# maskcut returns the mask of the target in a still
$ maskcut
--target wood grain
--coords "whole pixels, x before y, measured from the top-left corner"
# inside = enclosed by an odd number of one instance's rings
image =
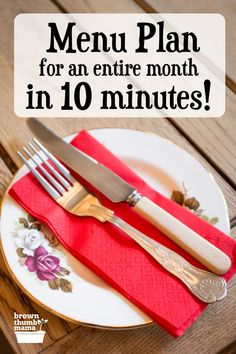
[[[227,88],[226,95],[226,111],[223,117],[215,119],[214,118],[204,119],[193,118],[191,119],[184,118],[174,119],[175,125],[180,131],[184,131],[185,136],[198,150],[217,170],[235,189],[236,187],[236,122],[235,118],[236,104],[236,95]]]
[[[89,129],[105,127],[118,127],[152,132],[162,137],[169,139],[179,146],[183,148],[193,156],[213,175],[221,188],[226,199],[229,210],[230,220],[236,215],[236,195],[235,191],[221,176],[198,152],[175,128],[164,119],[149,119],[145,118],[141,119],[126,119],[110,118],[106,119],[102,118],[98,119],[71,119],[60,119],[55,121],[59,123],[61,137],[82,129]],[[43,119],[41,121],[51,128],[55,126],[55,122],[49,119],[50,120]]]
[[[45,347],[49,345],[65,335],[75,328],[75,324],[65,321],[50,313],[29,299],[18,287],[11,277],[3,260],[2,254],[0,254],[0,286],[1,290],[0,299],[0,326],[9,342],[17,353],[30,353],[35,354]],[[23,121],[18,117],[16,121],[15,132],[12,137],[10,133],[12,130],[10,115],[14,115],[13,111],[13,103],[12,99],[13,91],[13,35],[13,23],[14,17],[17,13],[30,11],[33,12],[44,12],[43,9],[47,9],[47,12],[56,12],[57,8],[48,1],[35,1],[33,5],[31,1],[22,2],[18,1],[9,2],[9,6],[5,6],[6,4],[0,0],[0,10],[3,15],[4,12],[4,18],[2,22],[6,31],[4,38],[6,40],[1,40],[0,50],[1,52],[0,59],[0,63],[3,75],[1,75],[0,84],[1,101],[5,103],[0,106],[0,122],[1,128],[4,121],[4,134],[0,137],[0,141],[8,140],[10,143],[17,140],[17,130],[21,128]],[[13,314],[14,310],[18,313],[38,313],[43,317],[48,319],[48,323],[45,327],[47,331],[43,345],[33,344],[27,344],[17,345],[15,336],[13,330]],[[2,197],[12,176],[11,172],[6,166],[2,159],[0,161],[0,197]],[[8,153],[3,145],[0,148],[1,156],[13,173],[16,168],[16,164],[10,158]]]
[[[26,353],[35,353],[35,350],[39,351],[44,347],[49,345],[66,334],[75,327],[72,325],[68,326],[66,323],[42,308],[33,302],[21,291],[13,280],[7,268],[2,255],[0,252],[0,290],[1,288],[0,297],[0,326],[9,342],[17,353],[20,353],[21,349]],[[18,313],[38,313],[43,317],[49,320],[47,328],[48,333],[43,346],[39,345],[33,345],[33,351],[31,351],[32,345],[17,345],[15,335],[13,331],[13,315],[14,311]],[[11,179],[12,179],[12,175],[2,160],[0,158],[0,202]]]
[[[226,73],[230,81],[228,86],[232,85],[231,87],[235,92],[236,86],[236,63],[235,59],[236,55],[235,43],[236,39],[236,23],[235,19],[236,11],[236,2],[234,1],[216,0],[212,1],[198,0],[199,1],[191,0],[167,0],[169,1],[161,0],[135,0],[135,2],[145,9],[145,8],[150,12],[171,13],[218,13],[223,15],[225,19],[226,27]]]
[[[236,23],[235,19],[236,9],[236,2],[228,1],[226,7],[226,2],[222,0],[213,1],[215,2],[200,0],[201,1],[187,0],[180,1],[176,0],[164,1],[166,0],[137,0],[136,3],[149,12],[176,13],[220,13],[226,18],[226,72],[229,78],[227,82],[229,88],[226,89],[226,111],[223,117],[216,119],[196,119],[180,118],[172,120],[180,132],[184,133],[185,137],[200,151],[229,182],[235,189],[236,185],[235,177],[236,175],[236,124],[234,115],[236,108],[236,97],[234,92],[236,92],[236,52],[234,44],[236,39]]]
[[[141,7],[132,0],[106,1],[108,0],[66,0],[66,2],[62,0],[57,0],[53,3],[60,5],[66,12],[77,13],[142,13],[143,11]]]
[[[187,118],[183,119],[179,118],[169,120],[185,137],[215,168],[235,189],[236,183],[235,179],[236,171],[236,122],[234,115],[236,108],[236,96],[228,87],[226,90],[226,112],[222,118],[212,119],[205,119]],[[150,0],[145,1],[136,1],[137,5],[141,5],[139,9],[135,6],[135,12],[143,12],[145,8],[149,12],[191,12],[190,9],[193,8],[193,12],[213,12],[223,13],[227,18],[231,31],[236,27],[233,15],[235,13],[234,9],[235,5],[224,6],[223,1],[219,0],[212,3],[208,1],[209,10],[202,0],[198,2],[194,2],[194,0],[185,0],[181,2],[177,0],[168,1]],[[80,0],[67,0],[66,3],[61,0],[56,1],[61,4],[69,12],[111,12],[111,7],[113,12],[123,12],[132,13],[134,10],[134,1],[126,1],[118,2],[119,6],[115,3],[109,2],[109,6],[105,6],[103,1],[90,0],[85,2]],[[233,46],[228,47],[228,52],[227,59],[231,54],[235,58]],[[196,7],[196,11],[194,9],[194,3],[197,3]],[[231,73],[235,73],[234,66]],[[230,32],[228,38],[232,38]],[[150,4],[149,9],[145,6]],[[231,79],[234,80],[233,76]]]
[[[198,1],[192,0],[185,0],[181,1],[173,0],[168,1],[162,0],[137,0],[136,3],[145,10],[149,12],[176,13],[220,13],[225,17],[226,23],[226,73],[228,76],[226,92],[226,111],[223,117],[216,119],[196,119],[180,118],[172,120],[174,124],[185,136],[214,166],[229,182],[235,189],[236,185],[235,177],[236,175],[236,123],[234,117],[236,106],[236,97],[234,93],[236,92],[236,52],[234,44],[236,39],[236,24],[234,15],[236,12],[236,2],[231,1],[226,3],[222,0],[218,0],[207,2],[203,0]]]
[[[196,146],[206,153],[208,158],[218,162],[217,165],[223,161],[225,170],[231,175],[235,175],[235,146],[234,133],[235,121],[233,118],[233,112],[235,112],[235,107],[227,106],[230,113],[230,119],[228,115],[223,122],[222,120],[222,125],[227,124],[227,133],[232,135],[231,140],[222,132],[224,130],[216,128],[218,120],[199,120],[193,119],[189,120],[185,119],[183,130],[196,144]],[[20,148],[24,140],[29,138],[29,131],[23,125],[23,121],[14,115],[12,111],[13,101],[12,64],[12,58],[13,54],[11,46],[9,49],[9,40],[8,36],[12,34],[12,22],[13,16],[17,13],[17,7],[12,7],[13,13],[7,13],[6,16],[9,20],[7,31],[8,34],[1,43],[1,49],[4,54],[4,59],[1,55],[1,63],[3,61],[5,76],[1,81],[4,92],[4,98],[6,105],[0,107],[0,116],[2,121],[0,129],[0,135],[5,145],[5,148],[13,159],[19,164],[19,159],[16,159],[15,153],[16,149]],[[186,147],[186,143],[182,145],[180,135],[176,136],[175,130],[168,127],[168,134],[165,134],[166,129],[163,129],[163,120],[144,119],[140,121],[132,118],[132,124],[125,119],[121,120],[107,119],[87,119],[82,125],[87,128],[102,126],[119,126],[135,128],[158,132],[165,137],[169,137],[180,145]],[[67,1],[66,4],[68,11],[87,11],[95,5],[94,11],[99,11],[98,2],[90,0],[89,2],[83,1]],[[60,120],[58,127],[58,131],[64,132],[64,135],[71,132],[68,128],[67,121]],[[80,128],[81,124],[80,120],[73,120],[74,127],[70,128],[74,131]],[[133,12],[133,2],[130,9],[128,5],[130,3],[126,0],[126,5],[124,10]],[[32,11],[38,12],[41,7],[37,2],[33,3],[36,9]],[[49,12],[57,10],[46,2]],[[228,193],[224,193],[228,196],[227,200],[232,200],[232,190]],[[47,120],[48,124],[53,128],[55,121]],[[234,214],[234,207],[235,203],[233,201],[230,208]],[[217,147],[219,141],[225,143],[225,148],[221,144]],[[29,11],[29,6],[26,1],[24,5]],[[102,4],[101,11],[104,11],[104,3],[102,0]],[[9,126],[14,127],[9,134]],[[118,8],[115,2],[114,11]],[[61,129],[62,123],[66,129]],[[204,126],[208,124],[207,132]],[[122,9],[119,4],[119,12]],[[107,10],[110,11],[110,6]]]
[[[108,332],[103,330],[81,328],[77,329],[67,336],[50,347],[42,351],[41,354],[52,354],[50,353],[71,354],[85,354],[93,352],[97,354],[114,354],[132,353],[141,354],[145,353],[154,354],[168,354],[166,353],[177,354],[183,353],[192,354],[214,354],[223,349],[226,343],[231,343],[235,338],[235,332],[236,310],[234,298],[236,289],[236,280],[234,276],[234,280],[230,282],[229,293],[223,304],[216,303],[209,306],[205,312],[201,315],[200,319],[193,324],[187,331],[184,336],[176,340],[169,336],[166,332],[156,325],[152,325],[145,328],[127,331],[112,331]],[[219,331],[219,324],[223,324],[224,330]]]
[[[206,1],[182,0],[184,1],[172,0],[168,1],[162,0],[135,0],[138,5],[148,12],[171,13],[220,13],[225,17],[226,23],[226,73],[228,76],[226,92],[226,111],[223,117],[216,119],[198,119],[180,118],[171,120],[175,126],[198,150],[229,182],[236,189],[236,183],[235,179],[236,173],[236,123],[234,117],[236,106],[236,62],[235,60],[236,52],[234,44],[236,39],[236,23],[235,19],[236,9],[236,2],[232,2],[228,1],[226,7],[226,2],[222,0],[210,1]]]
[[[48,354],[60,353],[132,353],[136,352],[163,353],[207,353],[212,354],[217,352],[227,345],[231,345],[235,339],[236,325],[236,305],[234,299],[236,291],[236,283],[235,278],[231,281],[229,295],[224,302],[209,306],[207,310],[182,338],[174,340],[160,328],[155,325],[143,329],[126,331],[105,331],[81,327],[62,320],[47,312],[28,298],[13,282],[1,258],[0,265],[1,269],[0,278],[1,293],[0,298],[0,326],[17,353],[37,353],[41,351]],[[0,78],[0,88],[1,98],[4,104],[0,105],[0,139],[4,150],[10,158],[14,171],[14,163],[18,168],[21,164],[14,152],[32,137],[23,119],[16,117],[13,111],[13,22],[15,14],[23,12],[58,12],[59,8],[52,2],[46,0],[22,1],[12,0],[6,7],[6,2],[0,0],[0,8],[4,30],[0,44],[0,64],[3,72]],[[191,122],[191,134],[186,123],[181,123],[186,137],[168,121],[164,119],[100,119],[44,119],[45,124],[53,129],[63,136],[83,128],[120,127],[154,132],[159,135],[170,139],[189,152],[195,157],[213,174],[220,185],[227,200],[231,219],[235,218],[236,192],[211,165],[208,161],[213,149],[212,137],[209,143],[204,134],[204,130],[192,132],[194,126]],[[17,345],[14,337],[12,323],[12,315],[14,311],[26,313],[37,312],[45,318],[49,319],[46,329],[47,333],[43,345]],[[77,12],[139,12],[143,11],[134,1],[124,0],[119,1],[91,0],[84,1],[72,0],[60,1],[60,5],[68,11]],[[219,161],[216,166],[221,165],[222,158],[230,158],[222,170],[228,175],[228,167],[234,163],[230,156],[226,155],[226,149],[222,152],[217,149],[212,162]],[[2,194],[12,174],[0,160],[1,181],[0,190]],[[230,118],[227,128],[227,132],[219,136],[214,123],[208,127],[212,133],[228,144],[228,137],[233,131]],[[201,148],[207,152],[207,160],[198,152]],[[235,111],[235,105],[228,107],[232,112],[231,117]],[[235,144],[235,139],[228,148],[232,149]],[[230,179],[233,173],[232,166],[229,173]],[[194,137],[191,143],[189,138],[190,134]],[[203,133],[204,143],[200,137]],[[226,121],[222,121],[223,128]]]

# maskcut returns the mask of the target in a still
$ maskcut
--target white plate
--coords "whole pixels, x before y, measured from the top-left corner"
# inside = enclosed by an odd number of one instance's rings
[[[24,262],[26,258],[19,257],[22,246],[19,235],[23,236],[22,232],[29,233],[19,222],[19,218],[27,218],[27,214],[7,193],[2,203],[1,222],[1,236],[3,253],[10,271],[20,287],[35,301],[45,308],[63,318],[88,325],[115,328],[126,328],[145,325],[152,322],[150,318],[74,258],[61,246],[57,244],[55,239],[42,224],[42,231],[44,235],[51,242],[51,251],[49,247],[49,241],[44,239],[43,246],[48,249],[49,253],[60,259],[60,265],[69,270],[71,274],[64,274],[63,277],[66,281],[60,283],[62,288],[51,290],[47,281],[43,281],[38,278],[35,272],[30,272]],[[153,134],[125,129],[103,129],[91,130],[90,133],[125,162],[153,187],[169,198],[174,190],[178,190],[184,192],[184,188],[188,190],[186,198],[195,196],[200,203],[197,213],[208,216],[211,222],[216,222],[216,227],[229,234],[229,222],[226,204],[222,193],[211,174],[204,169],[199,162],[186,152],[172,143]],[[12,183],[27,173],[27,169],[23,166],[15,176]],[[58,282],[51,282],[51,287],[57,286]],[[74,135],[65,138],[70,141]],[[23,253],[31,251],[24,249]]]

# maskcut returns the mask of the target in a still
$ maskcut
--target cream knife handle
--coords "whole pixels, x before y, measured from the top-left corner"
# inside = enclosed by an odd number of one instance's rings
[[[135,211],[164,233],[168,237],[174,242],[213,272],[220,275],[226,273],[229,269],[231,265],[231,260],[227,255],[220,250],[177,219],[156,204],[151,201],[146,197],[142,197],[134,206]]]

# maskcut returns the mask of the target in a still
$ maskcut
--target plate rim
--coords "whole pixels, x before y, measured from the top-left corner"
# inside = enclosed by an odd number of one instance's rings
[[[11,268],[5,255],[3,246],[2,241],[2,228],[0,227],[0,250],[6,267],[12,278],[20,289],[32,300],[44,309],[49,312],[56,316],[72,323],[80,325],[86,327],[94,328],[98,328],[106,330],[129,330],[139,328],[147,327],[153,325],[154,321],[151,319],[142,324],[121,326],[108,326],[90,323],[73,319],[67,316],[60,313],[49,307],[36,298],[22,285],[15,275]],[[183,152],[189,155],[202,166],[209,175],[221,194],[224,205],[227,212],[227,224],[230,231],[230,226],[228,208],[224,195],[220,187],[216,181],[212,173],[204,166],[190,153],[169,139],[158,135],[157,133],[149,131],[134,129],[119,127],[99,127],[97,128],[85,129],[89,132],[90,131],[111,129],[118,130],[127,130],[129,131],[150,134],[171,144],[175,146]],[[0,205],[0,226],[2,222],[2,208],[5,200],[8,194],[8,191],[14,178],[22,167],[22,165],[12,176],[3,195]],[[79,133],[79,131],[75,131],[61,138],[65,139],[71,136]],[[84,129],[83,127],[80,131]]]
[[[12,278],[17,285],[27,296],[41,307],[47,311],[58,317],[70,322],[76,324],[86,327],[94,328],[98,328],[108,330],[120,330],[124,329],[125,330],[146,327],[151,325],[155,322],[153,320],[147,321],[144,323],[135,325],[119,326],[118,325],[114,326],[108,326],[90,323],[73,319],[67,316],[60,313],[49,307],[39,300],[32,295],[22,284],[17,278],[11,268],[6,257],[3,246],[2,239],[2,232],[0,227],[0,249],[4,262],[9,273]],[[5,191],[2,198],[0,205],[0,224],[1,226],[2,207],[5,200],[8,194],[8,191],[14,178],[22,166],[13,174],[13,175],[9,182]]]

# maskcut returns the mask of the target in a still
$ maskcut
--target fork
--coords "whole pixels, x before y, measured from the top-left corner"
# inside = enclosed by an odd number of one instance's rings
[[[105,207],[99,202],[98,198],[86,190],[71,174],[67,168],[40,143],[37,139],[33,139],[34,144],[30,143],[28,144],[32,151],[31,152],[23,146],[23,150],[29,158],[28,161],[19,150],[17,153],[24,163],[52,198],[62,207],[70,213],[82,217],[93,217],[102,222],[109,222],[116,226],[130,237],[137,243],[165,269],[182,281],[191,292],[194,295],[203,302],[210,303],[223,299],[227,293],[227,284],[223,278],[212,273],[193,266],[181,256],[136,229],[120,218],[115,215],[113,211]]]

